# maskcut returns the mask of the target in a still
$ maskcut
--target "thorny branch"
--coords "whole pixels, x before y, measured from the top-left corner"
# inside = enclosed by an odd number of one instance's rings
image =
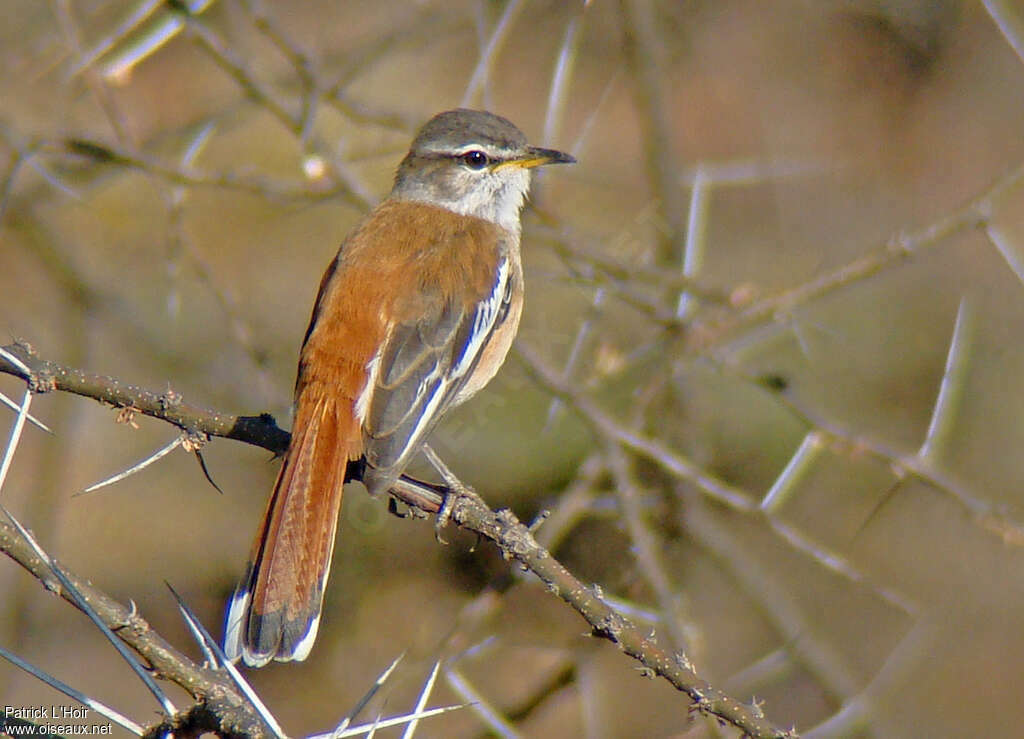
[[[452,509],[453,522],[494,542],[506,557],[536,575],[551,591],[577,611],[589,623],[595,635],[607,639],[643,665],[648,674],[660,676],[692,699],[691,711],[720,718],[753,737],[782,737],[794,735],[770,724],[757,705],[747,705],[731,697],[700,678],[685,655],[664,650],[652,634],[645,634],[633,623],[605,603],[598,588],[584,585],[546,550],[538,544],[531,531],[507,509],[493,511],[475,497],[460,497]],[[26,343],[15,343],[2,348],[30,368],[29,376],[0,354],[0,372],[21,377],[34,392],[66,391],[163,420],[184,430],[241,441],[279,452],[286,448],[289,436],[267,415],[250,417],[225,414],[185,403],[175,392],[155,393],[103,375],[91,374],[39,358]],[[209,671],[199,673],[142,622],[95,588],[88,588],[91,597],[108,606],[106,615],[114,625],[139,624],[126,631],[126,640],[153,663],[159,674],[182,685],[195,697],[208,698],[223,687]],[[443,489],[404,477],[390,492],[403,502],[427,513],[438,512]],[[32,563],[34,556],[9,529],[0,527],[0,549],[19,562],[50,588],[48,573]]]
[[[173,647],[132,608],[128,608],[83,578],[71,573],[61,564],[62,571],[109,628],[146,660],[154,676],[174,682],[206,708],[209,715],[217,718],[217,726],[207,726],[226,735],[239,734],[254,736],[265,735],[261,721],[224,673],[197,665]],[[74,598],[62,588],[52,572],[12,524],[0,520],[0,550],[38,579],[49,590],[55,592],[70,603],[76,605]]]

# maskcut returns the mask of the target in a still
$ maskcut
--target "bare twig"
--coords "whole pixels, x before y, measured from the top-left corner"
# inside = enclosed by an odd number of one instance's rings
[[[922,249],[935,246],[947,238],[970,229],[983,229],[990,225],[995,204],[1024,180],[1024,165],[1019,165],[965,205],[918,229],[903,234],[870,252],[826,274],[754,303],[743,310],[723,317],[711,315],[697,320],[688,336],[688,349],[696,353],[707,353],[714,349],[723,350],[730,339],[741,337],[754,326],[767,320],[779,319],[797,307],[846,286],[857,283],[905,261]],[[1011,266],[1017,272],[1014,261],[1010,259]]]
[[[510,0],[506,4],[502,14],[495,26],[483,45],[478,62],[468,83],[461,103],[463,107],[471,105],[485,88],[497,55],[500,51],[517,16],[524,4],[521,0]]]
[[[514,559],[539,577],[551,592],[573,607],[592,626],[595,635],[609,640],[630,656],[686,694],[693,700],[692,711],[716,716],[740,728],[753,737],[781,737],[794,735],[772,726],[756,707],[746,705],[732,698],[700,678],[684,656],[667,652],[657,644],[656,637],[643,631],[604,602],[595,588],[584,585],[537,543],[530,531],[508,510],[491,511],[472,497],[460,497],[453,506],[451,520],[495,542],[507,559]]]
[[[174,682],[196,699],[204,702],[205,707],[219,718],[223,729],[262,736],[263,732],[259,718],[250,711],[247,703],[221,673],[196,665],[167,642],[136,613],[115,600],[83,578],[69,571],[67,567],[59,565],[63,573],[107,627],[114,631],[122,641],[133,649],[146,661],[153,676]],[[59,584],[49,567],[13,525],[0,520],[0,551],[18,563],[48,589],[58,594],[74,606],[79,607],[74,596]]]
[[[749,512],[756,509],[756,505],[748,494],[703,471],[698,465],[656,440],[622,425],[589,396],[570,384],[563,382],[559,374],[533,349],[520,340],[515,348],[531,372],[545,388],[564,399],[604,436],[617,442],[663,467],[671,474],[691,482],[706,495],[736,510]]]
[[[616,483],[615,487],[624,522],[632,543],[631,549],[637,561],[638,568],[653,590],[673,646],[679,650],[688,649],[689,643],[686,632],[685,615],[681,606],[682,600],[677,588],[673,584],[664,565],[655,533],[644,515],[640,501],[640,491],[630,468],[630,460],[619,445],[606,442],[605,447],[609,468]]]
[[[37,393],[58,390],[89,397],[119,408],[127,409],[169,422],[184,430],[243,441],[280,454],[286,449],[290,435],[278,427],[271,415],[241,416],[225,414],[185,403],[178,394],[171,390],[159,393],[124,383],[112,377],[89,373],[39,358],[28,344],[16,343],[2,348],[31,370],[28,375],[0,353],[0,372],[14,375],[26,380],[33,391]]]
[[[684,237],[676,216],[677,180],[677,168],[673,154],[671,127],[662,94],[667,75],[659,57],[660,43],[654,5],[646,0],[620,0],[620,16],[622,20],[623,50],[628,71],[635,81],[631,87],[642,130],[641,140],[644,148],[645,166],[649,186],[657,204],[659,226],[657,238],[658,260],[663,264],[682,265]]]

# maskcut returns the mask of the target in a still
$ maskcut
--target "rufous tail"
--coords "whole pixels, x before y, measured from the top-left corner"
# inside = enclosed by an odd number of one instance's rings
[[[322,396],[300,403],[294,425],[292,441],[281,468],[245,572],[231,600],[226,620],[224,649],[228,658],[256,668],[272,661],[305,660],[316,638],[331,559],[346,473],[350,414],[343,414],[334,400]]]

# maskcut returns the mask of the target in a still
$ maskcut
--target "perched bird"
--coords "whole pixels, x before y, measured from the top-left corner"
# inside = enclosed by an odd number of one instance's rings
[[[228,657],[251,666],[307,658],[316,637],[345,482],[360,479],[372,494],[387,493],[445,413],[479,391],[502,365],[520,322],[524,284],[520,260],[520,212],[530,185],[531,168],[546,164],[575,162],[567,153],[527,145],[523,132],[506,119],[487,112],[461,109],[439,113],[421,128],[397,171],[392,192],[350,233],[324,275],[300,355],[292,435],[246,569],[228,608],[224,649]]]

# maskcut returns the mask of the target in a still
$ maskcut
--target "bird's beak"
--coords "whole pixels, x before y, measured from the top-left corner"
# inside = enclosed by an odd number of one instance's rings
[[[514,167],[526,169],[549,164],[570,163],[575,163],[576,159],[571,155],[557,150],[534,147],[528,147],[522,156],[502,163],[499,167]]]

